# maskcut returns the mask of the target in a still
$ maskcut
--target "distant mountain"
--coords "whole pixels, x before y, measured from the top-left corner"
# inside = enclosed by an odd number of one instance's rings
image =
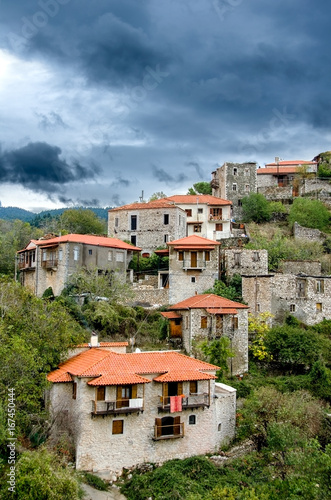
[[[41,211],[40,213],[35,213],[16,207],[0,207],[0,219],[5,220],[13,220],[17,219],[21,220],[25,222],[29,222],[34,223],[35,219],[39,220],[46,217],[55,217],[61,215],[65,210],[74,209],[87,209],[93,211],[99,218],[107,220],[108,216],[108,211],[111,207],[102,208],[94,207],[66,207],[59,209],[53,209]]]

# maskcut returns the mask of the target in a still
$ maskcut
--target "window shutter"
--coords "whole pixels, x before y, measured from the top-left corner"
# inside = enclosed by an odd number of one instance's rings
[[[173,432],[174,435],[180,435],[181,431],[180,426],[180,416],[176,416],[178,417],[174,417],[174,421]]]
[[[137,385],[133,385],[132,388],[132,399],[136,399],[137,397]]]
[[[177,395],[182,395],[183,393],[183,384],[182,382],[178,382],[177,391]]]
[[[162,420],[161,418],[157,418],[155,419],[156,433],[156,437],[160,437],[162,434]]]
[[[105,399],[105,386],[98,386],[97,389],[97,401],[104,401]]]
[[[198,382],[196,381],[190,381],[190,394],[196,394],[198,391]]]
[[[115,434],[123,434],[123,420],[114,420],[112,424],[112,433]]]
[[[122,394],[122,386],[117,386],[116,399],[116,406],[117,408],[121,408]]]
[[[75,381],[73,384],[72,399],[76,399],[77,395],[77,384]]]
[[[163,386],[163,397],[164,399],[168,398],[168,383],[164,383]],[[166,401],[164,401],[164,404],[166,404]]]

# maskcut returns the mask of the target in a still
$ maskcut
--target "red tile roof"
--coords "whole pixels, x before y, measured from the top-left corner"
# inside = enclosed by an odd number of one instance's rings
[[[220,244],[219,242],[205,238],[195,235],[190,236],[186,237],[166,243],[169,245],[167,246],[172,246],[176,249],[179,249],[178,247],[182,247],[180,249],[199,249],[200,247],[204,247],[200,249],[213,249]]]
[[[62,236],[53,238],[45,240],[30,240],[37,245],[45,248],[63,243],[71,242],[74,243],[80,243],[95,246],[115,248],[131,251],[141,251],[141,248],[136,247],[124,242],[117,238],[112,238],[104,236],[85,235],[77,234],[70,234]],[[30,242],[24,250],[29,246],[31,242]]]
[[[215,376],[213,375],[202,372],[196,373],[198,372],[194,370],[190,371],[188,369],[185,373],[185,379],[183,379],[183,373],[180,371],[171,371],[154,378],[154,381],[159,382],[174,382],[179,381],[208,380],[215,379]]]
[[[156,375],[155,380],[163,374],[168,374],[169,379],[181,381],[190,380],[201,380],[206,378],[205,372],[213,372],[213,373],[207,373],[207,378],[215,378],[214,372],[219,368],[217,366],[186,356],[174,351],[151,352],[118,354],[111,351],[106,351],[99,348],[92,348],[78,355],[61,364],[59,368],[48,375],[48,380],[55,383],[60,382],[71,382],[70,375],[81,377],[94,378],[87,383],[94,386],[103,385],[115,385],[147,383],[151,381],[143,375]]]
[[[178,313],[170,311],[166,312],[162,312],[160,313],[164,318],[171,319],[179,319],[182,317]]]
[[[214,310],[220,309],[229,310],[246,309],[249,307],[241,303],[236,302],[214,294],[199,294],[201,295],[196,295],[178,303],[170,307],[169,310],[194,309],[207,309]]]
[[[317,165],[317,162],[315,161],[296,160],[292,160],[288,161],[280,160],[278,163],[279,166],[293,166],[298,165],[296,166],[307,165]],[[274,162],[266,164],[267,167],[270,167],[277,166],[277,162]]]
[[[125,205],[111,209],[108,211],[109,213],[118,211],[123,210],[139,210],[148,209],[169,208],[177,208],[174,203],[169,200],[164,198],[165,199],[155,200],[151,202],[141,203],[133,203]]]
[[[197,203],[210,205],[214,206],[227,205],[232,205],[232,201],[223,199],[210,195],[202,195],[198,194],[196,195],[175,195],[165,198],[166,200],[170,200],[178,204],[197,204]]]
[[[275,167],[271,167],[269,168],[261,168],[257,169],[257,175],[261,175],[272,174],[274,175],[279,174],[293,174],[298,173],[297,168],[295,167],[278,167],[280,168]]]

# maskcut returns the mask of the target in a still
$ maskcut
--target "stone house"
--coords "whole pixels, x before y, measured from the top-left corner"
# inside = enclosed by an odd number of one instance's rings
[[[231,278],[234,274],[245,275],[263,275],[268,274],[268,251],[263,249],[259,250],[252,250],[239,247],[233,249],[221,248],[220,253],[220,265],[221,277]]]
[[[209,195],[198,195],[174,195],[166,198],[185,210],[187,217],[187,229],[186,236],[197,234],[203,237],[215,240],[219,240],[231,237],[231,212],[232,202],[228,200]]]
[[[142,255],[146,257],[150,256],[158,247],[166,246],[167,242],[176,239],[186,236],[186,212],[172,202],[165,199],[144,203],[134,203],[115,208],[108,211],[108,236],[130,241],[134,246],[139,245],[142,249]]]
[[[227,162],[212,172],[212,181],[211,179],[212,193],[214,196],[226,199],[232,201],[232,213],[231,217],[237,220],[242,220],[242,199],[252,193],[256,193],[257,187],[257,176],[256,174],[257,166],[256,162],[234,163]]]
[[[172,304],[190,297],[196,293],[202,293],[213,286],[215,281],[219,276],[219,247],[220,243],[197,235],[192,235],[185,238],[179,239],[168,243],[169,251],[169,303]]]
[[[217,367],[173,351],[128,353],[112,351],[111,345],[106,349],[93,338],[88,349],[62,363],[59,368],[48,375],[48,380],[52,383],[49,399],[53,423],[52,434],[54,438],[65,430],[73,440],[75,448],[77,469],[103,473],[104,477],[110,478],[113,473],[121,473],[122,469],[148,462],[160,464],[174,458],[182,459],[195,455],[216,452],[222,444],[229,442],[235,436],[236,390],[223,384],[215,383]]]
[[[31,290],[36,296],[41,297],[46,289],[51,287],[55,296],[59,295],[65,286],[71,274],[83,267],[100,271],[117,272],[125,278],[129,262],[130,262],[135,251],[139,253],[141,249],[128,244],[118,239],[99,236],[72,234],[63,236],[53,237],[47,239],[31,240],[25,248],[17,253],[18,257],[18,266],[21,284]]]
[[[183,348],[190,354],[192,350],[192,341],[195,339],[216,339],[226,335],[231,341],[231,347],[235,353],[234,357],[230,359],[230,371],[231,375],[239,375],[248,371],[248,306],[213,294],[204,294],[200,295],[196,295],[169,307],[169,312],[160,313],[169,320],[170,338],[182,338]]]
[[[273,324],[281,324],[287,315],[291,314],[301,321],[308,325],[312,325],[318,323],[324,319],[331,319],[331,276],[311,275],[301,274],[279,274],[281,273],[261,276],[242,276],[242,294],[249,307],[250,312],[255,315],[264,312],[270,312],[274,315]]]

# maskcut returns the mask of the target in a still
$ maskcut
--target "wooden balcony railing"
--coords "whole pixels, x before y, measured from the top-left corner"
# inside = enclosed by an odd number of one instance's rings
[[[182,410],[190,409],[195,408],[206,407],[210,406],[210,397],[208,393],[197,393],[182,397]],[[170,400],[171,396],[169,397],[160,396],[160,403],[158,406],[158,411],[163,411],[170,412]]]
[[[31,270],[35,270],[36,266],[35,263],[23,262],[19,262],[18,265],[19,270],[26,269]]]
[[[154,428],[154,435],[153,439],[156,440],[173,439],[180,438],[184,437],[184,423],[175,423],[171,425],[155,425]]]
[[[92,400],[92,415],[103,415],[118,414],[125,413],[125,414],[143,411],[144,409],[144,402],[143,398],[138,398],[134,399],[126,399],[111,401],[98,401]]]
[[[47,269],[53,268],[58,266],[58,259],[51,259],[53,260],[48,260],[42,261],[42,267],[46,268]]]

